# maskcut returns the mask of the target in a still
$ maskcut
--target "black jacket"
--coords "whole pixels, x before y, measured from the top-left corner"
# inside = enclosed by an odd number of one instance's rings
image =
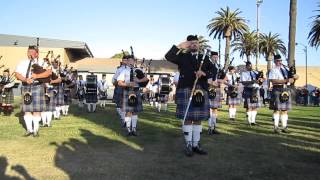
[[[187,53],[179,52],[180,49],[176,46],[174,45],[167,53],[165,56],[166,60],[167,60],[177,65],[178,65],[179,70],[180,74],[177,88],[189,88],[191,89],[196,78],[195,73],[199,68],[203,55],[199,53],[198,57],[198,59],[196,55],[193,56],[190,52]],[[207,76],[199,78],[198,81],[197,85],[201,85],[200,86],[207,91],[208,87],[207,79],[212,77],[212,64],[210,61],[208,55],[204,60],[201,70],[205,72]]]

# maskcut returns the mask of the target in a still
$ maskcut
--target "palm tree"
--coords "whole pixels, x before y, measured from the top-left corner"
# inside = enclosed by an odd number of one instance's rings
[[[199,44],[200,44],[200,48],[199,49],[202,54],[204,51],[204,49],[211,49],[211,47],[212,46],[208,45],[209,40],[205,39],[203,35],[202,37],[201,34],[198,38]]]
[[[314,19],[312,25],[312,27],[309,33],[308,37],[310,46],[318,48],[320,45],[320,14],[316,15],[315,14]],[[318,3],[318,7],[319,9],[315,11],[320,13],[320,3]]]
[[[209,31],[209,36],[213,35],[213,39],[220,38],[225,38],[226,40],[225,55],[225,61],[224,68],[226,69],[229,64],[230,60],[229,57],[231,40],[236,38],[236,37],[240,36],[246,31],[249,29],[244,18],[238,16],[242,12],[237,9],[235,11],[231,11],[229,7],[226,7],[226,9],[221,9],[215,13],[219,16],[213,18],[210,20],[208,26],[207,24],[207,28]]]
[[[285,55],[287,51],[283,41],[280,39],[279,34],[273,34],[270,32],[267,34],[262,34],[261,41],[259,44],[260,46],[260,51],[265,57],[268,63],[267,68],[268,72],[270,71],[271,67],[272,60],[274,55],[282,53],[281,54]]]
[[[296,30],[296,25],[297,7],[297,0],[290,0],[290,9],[289,14],[290,18],[289,27],[289,34],[288,51],[288,59],[289,65],[290,67],[294,65],[295,63],[295,50],[296,42],[295,44]]]
[[[257,35],[257,33],[253,31],[252,32],[246,31],[248,32],[243,33],[241,37],[239,39],[235,39],[232,43],[231,46],[233,49],[232,53],[233,52],[238,51],[240,52],[240,58],[244,58],[242,57],[246,56],[247,61],[250,61],[250,56],[256,53]]]

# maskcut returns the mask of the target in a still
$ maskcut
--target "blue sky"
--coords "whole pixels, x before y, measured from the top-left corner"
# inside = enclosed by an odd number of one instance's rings
[[[184,40],[188,34],[196,34],[203,35],[210,40],[210,44],[214,50],[218,50],[218,40],[213,40],[209,37],[206,27],[210,19],[216,16],[215,12],[221,8],[228,6],[233,10],[238,8],[243,12],[241,16],[247,19],[251,30],[255,30],[256,26],[256,0],[159,0],[155,1],[149,0],[66,0],[57,0],[53,1],[43,0],[12,0],[1,2],[0,21],[1,24],[0,33],[7,34],[23,35],[70,40],[86,41],[96,57],[109,57],[123,49],[129,49],[130,45],[134,46],[135,54],[139,57],[152,58],[157,59],[162,58],[172,44],[177,44]],[[265,0],[260,8],[261,15],[260,22],[260,31],[266,33],[270,32],[279,33],[286,45],[288,41],[289,11],[289,0]],[[308,45],[307,36],[310,29],[312,20],[310,17],[314,15],[318,0],[298,0],[297,33],[296,41],[303,44]],[[314,48],[308,47],[308,60],[310,65],[315,65],[320,66],[319,53]],[[296,46],[296,57],[298,65],[305,65],[304,53],[301,46]],[[236,64],[244,62],[237,54],[233,54]],[[222,41],[222,48],[224,48],[224,41]],[[265,62],[261,57],[260,61]]]

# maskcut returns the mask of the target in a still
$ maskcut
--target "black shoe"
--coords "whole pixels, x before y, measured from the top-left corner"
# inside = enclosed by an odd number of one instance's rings
[[[126,136],[132,136],[132,132],[127,132]]]
[[[33,134],[32,132],[27,131],[24,135],[24,137],[27,137]]]
[[[208,128],[208,135],[212,135],[213,133],[211,128]]]
[[[137,136],[137,132],[136,131],[132,131],[131,134],[133,136]]]
[[[185,155],[189,157],[192,157],[193,155],[193,149],[191,145],[189,143],[185,148]]]
[[[280,131],[278,127],[275,127],[274,129],[274,133],[279,134],[280,134]]]
[[[205,150],[200,147],[200,145],[197,146],[192,148],[194,150],[192,151],[200,155],[207,155],[208,154]]]
[[[251,126],[256,126],[256,123],[251,123]]]
[[[39,137],[39,133],[38,132],[34,132],[36,133],[33,133],[33,137]]]
[[[213,129],[212,132],[212,134],[216,134],[217,135],[221,133],[215,129]]]
[[[286,127],[281,130],[283,133],[289,133],[288,128]]]

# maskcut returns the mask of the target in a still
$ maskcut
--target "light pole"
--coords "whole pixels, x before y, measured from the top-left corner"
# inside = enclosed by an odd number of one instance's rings
[[[263,1],[264,0],[258,0],[256,1],[257,9],[257,14],[256,12],[257,18],[256,16],[257,21],[257,25],[256,29],[257,33],[257,40],[256,55],[256,70],[258,70],[258,66],[259,56],[260,55],[259,50],[259,8]]]
[[[303,51],[305,52],[305,64],[306,64],[305,68],[306,72],[305,76],[306,76],[305,83],[306,89],[307,87],[308,82],[307,78],[308,76],[307,77],[307,72],[308,62],[307,64],[308,60],[308,49],[306,45],[300,43],[296,43],[296,45],[300,45],[304,47]]]

